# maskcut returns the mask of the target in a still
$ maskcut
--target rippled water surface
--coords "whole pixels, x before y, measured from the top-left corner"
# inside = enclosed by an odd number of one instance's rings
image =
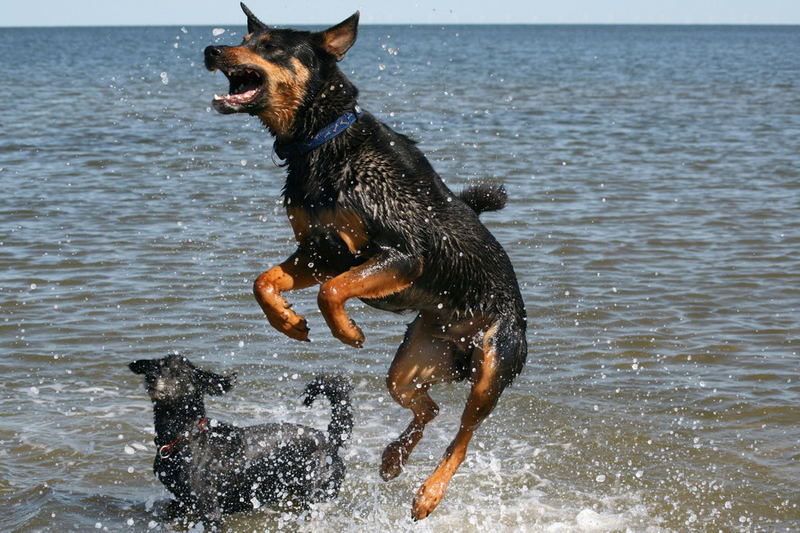
[[[278,200],[284,172],[270,162],[271,140],[258,123],[242,116],[220,116],[209,109],[212,94],[227,87],[221,75],[202,69],[202,47],[239,41],[243,28],[168,28],[0,30],[0,55],[3,59],[0,167],[0,494],[2,531],[161,531],[183,528],[157,521],[152,512],[168,495],[150,471],[154,452],[151,408],[139,379],[124,366],[132,359],[180,351],[213,370],[239,372],[238,385],[229,395],[207,401],[212,415],[242,424],[291,419],[324,429],[329,413],[323,404],[308,412],[298,404],[302,387],[316,372],[344,371],[355,382],[356,428],[344,455],[349,471],[340,498],[301,518],[268,509],[231,518],[230,531],[618,531],[797,531],[800,527],[800,94],[800,29],[793,27],[365,27],[342,66],[360,88],[362,105],[420,143],[449,185],[457,189],[477,178],[499,178],[509,188],[509,207],[483,217],[514,261],[529,314],[529,364],[477,435],[439,510],[423,523],[410,522],[410,500],[453,436],[467,390],[463,384],[441,385],[432,393],[443,408],[400,478],[385,484],[377,474],[381,449],[410,419],[385,392],[383,378],[409,318],[380,312],[354,302],[349,307],[368,337],[363,350],[347,348],[329,336],[311,290],[289,295],[311,324],[313,343],[297,344],[271,331],[251,295],[252,279],[293,251],[293,238]]]

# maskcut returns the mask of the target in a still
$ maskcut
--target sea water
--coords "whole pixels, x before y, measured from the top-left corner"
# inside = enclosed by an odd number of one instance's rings
[[[795,531],[800,529],[800,75],[799,27],[624,26],[364,26],[341,67],[361,90],[360,105],[418,142],[449,186],[457,190],[477,180],[500,179],[510,193],[507,209],[482,216],[514,262],[529,316],[529,364],[476,435],[442,503],[430,518],[415,524],[410,519],[410,501],[455,434],[467,391],[465,384],[439,385],[432,390],[442,413],[430,426],[403,475],[387,484],[378,475],[381,450],[411,419],[385,392],[384,376],[411,316],[380,312],[353,300],[347,307],[368,337],[364,349],[352,349],[331,338],[309,289],[286,295],[310,323],[312,343],[293,342],[270,328],[250,293],[254,277],[291,254],[295,244],[279,198],[285,172],[271,163],[272,140],[257,120],[211,111],[212,94],[228,89],[222,74],[205,71],[201,52],[206,45],[238,43],[242,27],[0,29],[0,125],[0,369],[0,529],[7,531],[166,531],[184,526],[161,523],[152,513],[169,495],[153,475],[152,411],[139,378],[127,371],[127,361],[180,351],[205,368],[240,376],[233,392],[207,400],[210,415],[244,425],[284,420],[325,428],[330,413],[323,401],[310,410],[299,406],[303,386],[318,372],[343,372],[354,381],[355,429],[343,454],[348,470],[339,498],[299,516],[267,508],[229,518],[232,531],[546,531]]]

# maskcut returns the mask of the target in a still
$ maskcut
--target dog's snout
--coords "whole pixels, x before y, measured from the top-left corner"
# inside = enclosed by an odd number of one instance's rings
[[[207,48],[206,46],[204,53],[206,58],[212,58],[220,56],[222,52],[221,48],[217,46],[208,46]]]
[[[212,70],[216,68],[217,61],[220,60],[224,52],[225,47],[221,46],[207,46],[204,51],[204,55],[205,63],[206,67]]]

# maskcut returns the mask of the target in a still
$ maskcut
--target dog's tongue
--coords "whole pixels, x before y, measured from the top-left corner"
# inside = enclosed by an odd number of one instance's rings
[[[228,103],[236,104],[240,104],[245,103],[251,100],[255,95],[258,89],[252,89],[241,93],[235,94],[217,95],[215,93],[214,98],[215,101],[224,101]]]

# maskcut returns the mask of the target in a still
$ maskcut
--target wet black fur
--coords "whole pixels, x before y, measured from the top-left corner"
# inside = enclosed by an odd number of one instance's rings
[[[286,159],[287,177],[283,191],[284,205],[304,208],[310,211],[335,208],[351,210],[359,215],[365,223],[371,244],[358,254],[352,254],[335,232],[318,227],[306,250],[321,267],[340,273],[380,253],[407,259],[409,264],[421,262],[422,274],[410,288],[384,298],[363,300],[369,305],[391,311],[417,311],[435,315],[443,326],[476,315],[500,319],[497,342],[503,345],[499,371],[502,387],[507,386],[522,369],[527,355],[525,311],[514,269],[506,253],[496,239],[478,219],[479,211],[501,208],[506,202],[503,188],[486,186],[465,191],[460,196],[451,192],[412,139],[393,130],[366,110],[359,120],[343,133],[308,153],[291,155]],[[254,49],[270,60],[274,57],[296,57],[310,70],[311,76],[306,86],[306,97],[299,109],[290,132],[275,139],[279,145],[306,140],[356,105],[358,90],[337,66],[336,58],[321,47],[321,33],[268,28],[250,20],[250,31],[257,35],[269,33],[269,50]],[[251,39],[241,46],[250,46],[259,39]],[[206,67],[213,68],[209,61],[207,48]]]
[[[206,416],[203,398],[205,394],[218,395],[228,391],[233,385],[235,376],[223,376],[199,369],[183,356],[171,355],[164,358],[139,360],[129,364],[130,371],[144,375],[145,385],[153,403],[157,448],[177,442],[166,459],[157,452],[154,464],[154,473],[176,499],[172,503],[173,513],[198,515],[207,529],[220,530],[222,515],[254,508],[254,499],[261,504],[279,504],[291,501],[294,510],[300,510],[312,503],[336,497],[345,473],[345,466],[337,452],[352,430],[352,417],[349,397],[350,385],[341,377],[319,377],[307,385],[305,404],[310,405],[318,394],[326,396],[332,404],[332,419],[328,427],[328,435],[313,428],[291,423],[276,423],[245,427],[238,427],[214,420],[209,420],[203,431],[197,423]]]

